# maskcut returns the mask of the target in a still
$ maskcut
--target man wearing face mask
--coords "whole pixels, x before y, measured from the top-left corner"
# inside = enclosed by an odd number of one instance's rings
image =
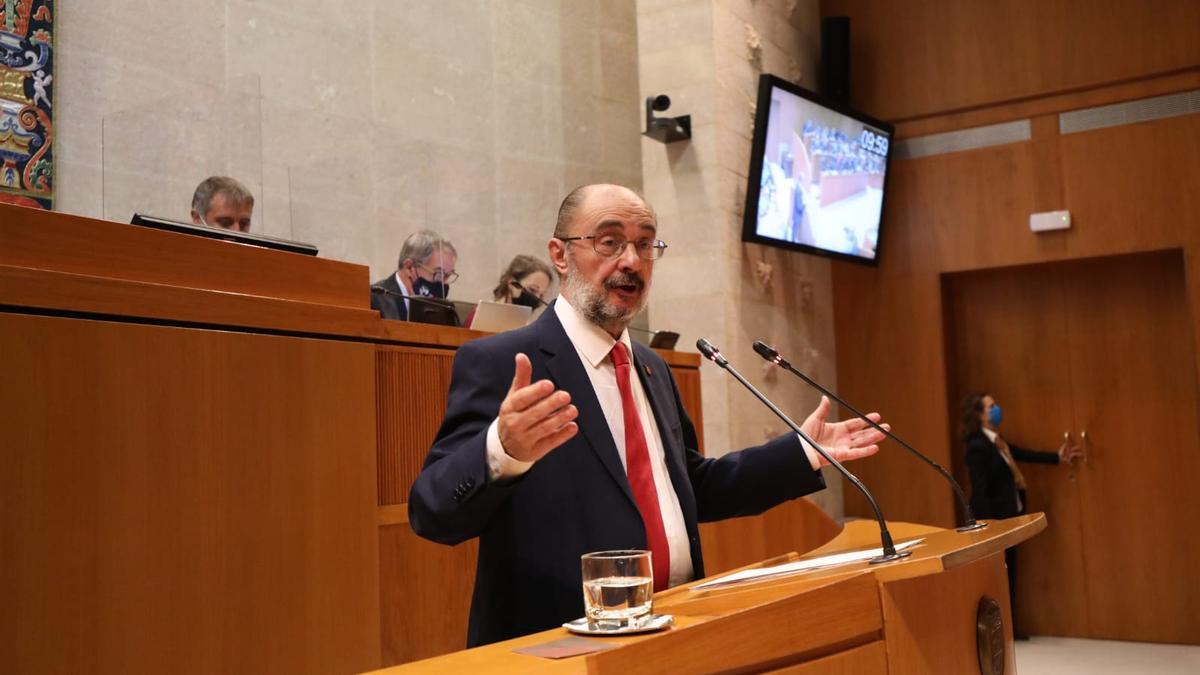
[[[408,320],[411,300],[407,299],[414,295],[433,298],[446,298],[451,284],[459,277],[455,270],[457,254],[453,244],[432,230],[418,230],[406,239],[400,251],[397,272],[374,284],[371,296],[371,306],[387,319]]]
[[[445,417],[409,496],[409,521],[417,535],[448,545],[479,537],[477,570],[467,640],[472,647],[549,628],[583,615],[580,554],[614,549],[650,549],[655,588],[659,590],[704,576],[698,522],[755,514],[823,487],[820,455],[789,433],[755,447],[707,458],[699,454],[696,431],[685,410],[669,367],[653,350],[630,341],[627,327],[647,303],[654,268],[666,250],[652,208],[635,192],[617,185],[590,185],[574,190],[563,200],[547,252],[560,282],[560,296],[531,325],[464,344],[456,353]],[[841,461],[872,455],[883,436],[860,420],[825,423],[831,405],[826,398],[803,424],[805,431]]]
[[[990,394],[970,394],[963,400],[960,432],[966,445],[966,458],[971,484],[971,507],[978,518],[1001,519],[1018,516],[1026,512],[1026,482],[1017,462],[1037,463],[1057,465],[1064,461],[1071,462],[1083,455],[1079,448],[1066,441],[1056,452],[1030,450],[1009,443],[996,432],[1003,419],[1002,409]],[[1005,551],[1009,580],[1010,599],[1015,607],[1016,571],[1016,550],[1010,547]],[[1018,639],[1024,639],[1024,635],[1014,629]]]

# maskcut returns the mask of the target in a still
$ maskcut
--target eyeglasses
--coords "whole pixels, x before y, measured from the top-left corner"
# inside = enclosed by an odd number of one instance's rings
[[[442,268],[430,268],[420,263],[416,263],[418,268],[424,270],[432,275],[434,281],[442,282],[448,285],[452,283],[459,278],[459,273],[452,271],[447,275]]]
[[[569,237],[555,236],[560,240],[566,242],[581,240],[591,240],[594,251],[605,258],[612,258],[621,255],[628,244],[632,243],[635,251],[639,258],[650,261],[657,260],[663,256],[668,244],[660,239],[641,239],[631,242],[619,234],[602,234],[598,235],[576,236]]]

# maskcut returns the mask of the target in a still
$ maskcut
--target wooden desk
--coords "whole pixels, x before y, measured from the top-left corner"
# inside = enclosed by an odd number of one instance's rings
[[[690,590],[700,581],[655,595],[655,612],[675,615],[675,627],[660,633],[607,638],[621,647],[589,655],[552,661],[511,651],[570,636],[561,628],[376,672],[389,675],[420,672],[459,673],[699,673],[711,672],[848,673],[979,673],[976,639],[977,610],[982,597],[995,599],[1002,611],[1005,673],[1015,672],[1003,550],[1039,533],[1047,524],[1041,513],[991,523],[987,529],[968,533],[906,523],[891,523],[890,528],[897,542],[923,537],[911,557],[878,567],[862,562],[792,576],[702,591]],[[873,521],[855,521],[829,543],[804,556],[788,555],[750,567],[879,546],[878,529]]]

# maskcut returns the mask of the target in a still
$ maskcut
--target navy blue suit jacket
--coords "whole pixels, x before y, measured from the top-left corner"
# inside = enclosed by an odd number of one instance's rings
[[[580,556],[590,551],[646,548],[645,530],[610,430],[580,358],[552,308],[530,326],[463,344],[455,357],[446,415],[409,497],[410,524],[418,535],[448,545],[480,537],[476,577],[468,631],[468,646],[485,644],[550,628],[583,615]],[[698,453],[695,430],[683,407],[673,378],[664,360],[648,348],[634,344],[634,365],[652,407],[663,443],[668,472],[682,508],[696,577],[704,576],[698,522],[753,514],[824,487],[820,473],[812,469],[797,438],[791,433],[754,448],[708,460]],[[523,352],[532,360],[532,380],[548,379],[570,394],[579,411],[579,433],[534,464],[524,476],[509,482],[490,482],[486,458],[486,435],[512,382],[515,353]]]
[[[1017,507],[1017,488],[1013,472],[993,442],[981,431],[975,431],[966,438],[966,458],[972,490],[970,502],[973,513],[977,518],[1000,519],[1014,517],[1025,512]],[[1057,453],[1023,449],[1009,442],[1009,447],[1015,461],[1051,464],[1060,463]],[[1021,501],[1023,506],[1027,503],[1022,490]]]
[[[403,298],[396,295],[403,293],[394,273],[371,286],[381,288],[393,293],[387,293],[371,292],[371,308],[378,310],[383,318],[403,321],[407,320],[407,305]]]

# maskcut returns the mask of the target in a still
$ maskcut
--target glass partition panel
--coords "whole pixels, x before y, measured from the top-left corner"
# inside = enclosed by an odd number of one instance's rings
[[[176,220],[190,222],[191,199],[197,185],[208,176],[221,175],[236,178],[248,188],[260,204],[263,185],[260,82],[256,74],[231,79],[221,86],[195,88],[187,98],[169,98],[106,115],[102,121],[103,217],[109,220],[127,223],[135,212]],[[250,231],[263,232],[258,203]]]

